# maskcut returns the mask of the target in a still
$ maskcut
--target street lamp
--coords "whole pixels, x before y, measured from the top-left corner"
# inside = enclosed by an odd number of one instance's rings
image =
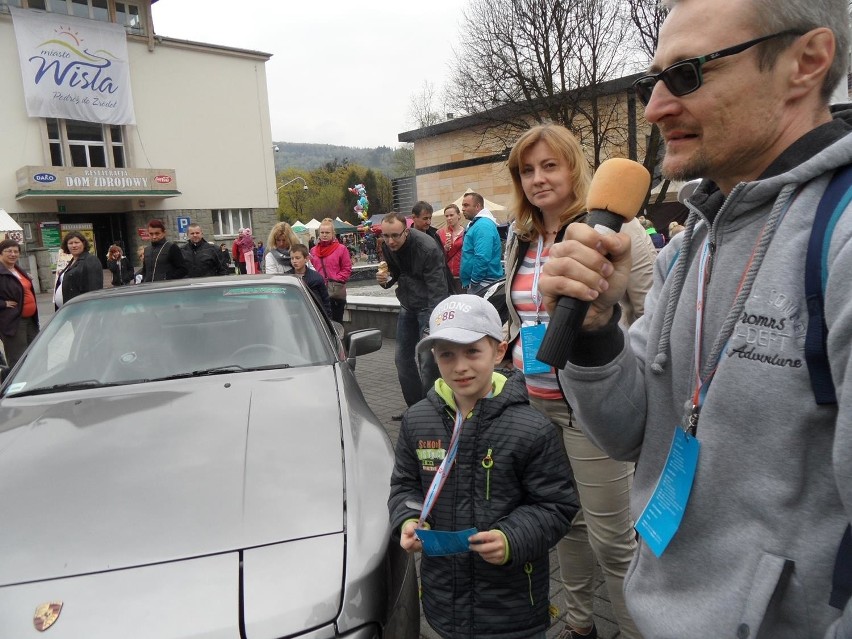
[[[304,185],[302,190],[308,190],[308,186],[305,179],[299,176],[298,176],[276,188],[276,192],[280,191],[284,187],[296,181],[301,180]]]

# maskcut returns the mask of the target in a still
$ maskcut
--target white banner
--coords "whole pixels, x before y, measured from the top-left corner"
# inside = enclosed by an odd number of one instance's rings
[[[135,124],[125,29],[121,25],[32,10],[11,8],[22,73],[27,112],[30,117],[58,118],[117,125]]]

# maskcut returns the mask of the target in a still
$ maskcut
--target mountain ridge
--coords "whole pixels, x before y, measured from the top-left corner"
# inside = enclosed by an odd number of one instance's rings
[[[339,145],[308,143],[273,142],[274,148],[278,148],[274,153],[276,173],[284,169],[293,168],[311,170],[321,167],[328,163],[349,164],[356,164],[391,175],[392,171],[392,165],[395,149],[386,146],[372,147],[354,147]]]

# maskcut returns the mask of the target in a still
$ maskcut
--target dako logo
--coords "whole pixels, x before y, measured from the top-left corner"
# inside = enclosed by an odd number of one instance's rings
[[[155,182],[162,184],[168,184],[172,182],[172,180],[171,176],[165,175],[159,175],[155,177]]]
[[[54,174],[46,173],[38,173],[33,176],[33,178],[36,182],[43,183],[50,183],[55,182],[57,178]]]

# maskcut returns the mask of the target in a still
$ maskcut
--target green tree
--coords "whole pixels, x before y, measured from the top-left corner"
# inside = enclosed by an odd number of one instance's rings
[[[414,145],[410,143],[407,143],[394,150],[392,158],[391,169],[393,178],[407,177],[411,177],[415,175],[415,168]]]
[[[381,172],[366,168],[360,165],[334,161],[312,171],[293,168],[279,173],[278,183],[283,184],[297,176],[303,177],[309,186],[309,190],[304,190],[300,179],[279,191],[279,218],[291,223],[297,220],[308,222],[312,218],[319,220],[338,217],[353,224],[359,224],[360,220],[354,209],[359,197],[348,191],[349,187],[359,184],[364,184],[367,191],[370,215],[388,212],[392,204],[392,188],[390,179]]]
[[[320,221],[327,217],[334,219],[343,213],[343,206],[338,186],[331,184],[327,184],[317,188],[306,202],[304,206],[305,219],[301,221],[309,221],[309,218],[314,218]]]
[[[305,205],[310,198],[310,185],[307,180],[297,169],[287,169],[278,173],[277,182],[280,188],[277,192],[278,200],[278,220],[291,223],[302,217]],[[303,189],[305,185],[309,186],[308,190]],[[298,180],[300,176],[305,182]]]

